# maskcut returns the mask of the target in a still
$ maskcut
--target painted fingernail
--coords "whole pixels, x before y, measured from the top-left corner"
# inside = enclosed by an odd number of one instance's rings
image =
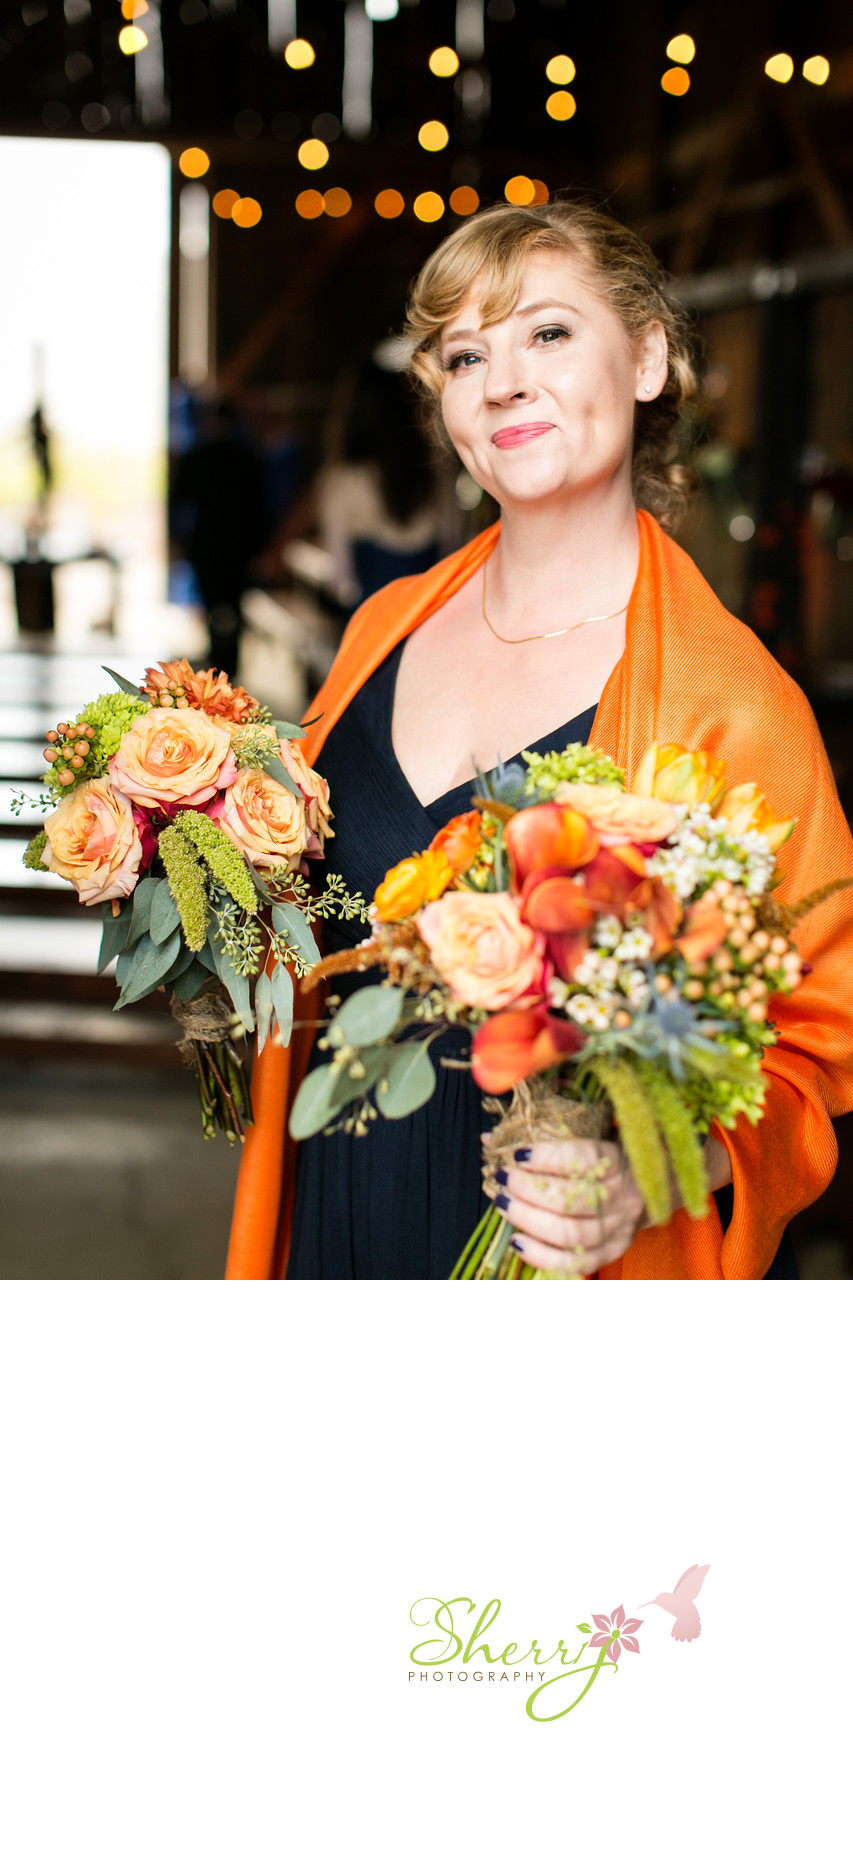
[[[518,1238],[511,1238],[509,1246],[515,1251],[521,1255],[523,1252],[523,1245]]]
[[[532,1150],[528,1146],[515,1150],[514,1155],[515,1161],[521,1163],[529,1161],[532,1155]]]
[[[496,1171],[495,1176],[496,1182],[502,1185],[506,1185],[508,1182],[508,1176],[506,1171],[502,1168]]]
[[[510,1200],[506,1193],[501,1192],[495,1199],[495,1203],[497,1208],[504,1211],[508,1208]]]

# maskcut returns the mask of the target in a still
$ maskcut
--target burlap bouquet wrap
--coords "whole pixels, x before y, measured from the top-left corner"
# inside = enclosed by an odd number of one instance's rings
[[[485,1111],[498,1113],[502,1116],[490,1134],[484,1157],[483,1172],[484,1189],[490,1199],[495,1199],[501,1188],[495,1176],[497,1169],[511,1167],[517,1149],[541,1143],[572,1138],[602,1140],[610,1134],[612,1123],[612,1109],[608,1101],[588,1102],[570,1100],[554,1092],[541,1076],[516,1083],[508,1109],[501,1100],[484,1098]]]

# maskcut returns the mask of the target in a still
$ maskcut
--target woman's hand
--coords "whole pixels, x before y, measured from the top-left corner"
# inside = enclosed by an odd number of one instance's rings
[[[647,1222],[644,1201],[619,1143],[576,1139],[542,1143],[516,1153],[514,1167],[496,1174],[501,1190],[496,1202],[514,1228],[513,1244],[524,1261],[537,1268],[589,1275],[621,1257]],[[713,1137],[705,1142],[705,1158],[711,1192],[732,1181],[728,1151]],[[582,1180],[593,1168],[597,1171],[591,1187]]]

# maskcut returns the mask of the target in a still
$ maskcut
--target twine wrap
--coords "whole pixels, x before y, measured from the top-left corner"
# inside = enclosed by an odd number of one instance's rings
[[[195,1065],[194,1043],[222,1042],[228,1039],[231,1033],[234,1013],[230,998],[221,983],[207,989],[197,997],[184,1002],[173,993],[170,1004],[170,1013],[184,1031],[184,1038],[178,1042],[178,1050],[186,1064],[191,1067]]]
[[[494,1200],[501,1188],[494,1175],[497,1169],[511,1167],[517,1148],[550,1141],[560,1141],[570,1138],[601,1140],[609,1135],[612,1123],[612,1109],[608,1101],[590,1102],[575,1101],[555,1093],[540,1076],[516,1083],[508,1110],[500,1100],[485,1098],[485,1111],[501,1113],[502,1117],[490,1134],[483,1165],[483,1184],[488,1197]]]

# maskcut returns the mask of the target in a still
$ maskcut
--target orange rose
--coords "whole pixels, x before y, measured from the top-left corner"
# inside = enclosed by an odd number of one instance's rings
[[[465,873],[473,864],[479,851],[482,839],[482,815],[475,810],[454,818],[436,834],[430,845],[430,850],[444,855],[455,875]]]
[[[309,840],[304,799],[295,796],[272,776],[260,768],[254,766],[241,768],[234,784],[218,798],[209,812],[233,843],[257,867],[287,866],[293,873],[307,850]]]
[[[422,854],[409,856],[388,872],[376,892],[374,902],[377,916],[382,922],[402,920],[414,916],[426,902],[436,900],[450,884],[453,878],[453,870],[443,854],[428,850]]]
[[[626,841],[641,843],[662,841],[676,828],[677,818],[671,805],[658,799],[584,783],[563,783],[555,790],[554,801],[579,812],[597,831],[604,845],[618,845]]]
[[[322,855],[325,840],[335,835],[331,827],[332,813],[329,804],[330,795],[328,783],[309,766],[298,740],[278,739],[278,751],[282,762],[290,775],[298,785],[305,799],[309,832],[308,854]]]
[[[422,910],[417,921],[419,931],[429,949],[433,965],[458,998],[468,1005],[497,1011],[521,999],[541,980],[545,938],[522,921],[516,901],[509,893],[477,894],[466,889],[448,893]]]
[[[673,803],[693,804],[706,801],[713,807],[725,788],[725,762],[703,751],[691,752],[679,744],[660,745],[654,740],[642,760],[632,785],[633,793],[640,796],[654,797]]]
[[[135,886],[143,849],[129,800],[115,790],[105,777],[77,784],[44,823],[47,840],[41,859],[43,866],[73,882],[82,903],[90,905],[129,895]]]
[[[200,710],[188,709],[174,711],[153,707],[136,717],[108,765],[113,786],[143,806],[168,810],[176,804],[200,808],[220,790],[235,780],[237,770],[230,750],[230,733]]]

